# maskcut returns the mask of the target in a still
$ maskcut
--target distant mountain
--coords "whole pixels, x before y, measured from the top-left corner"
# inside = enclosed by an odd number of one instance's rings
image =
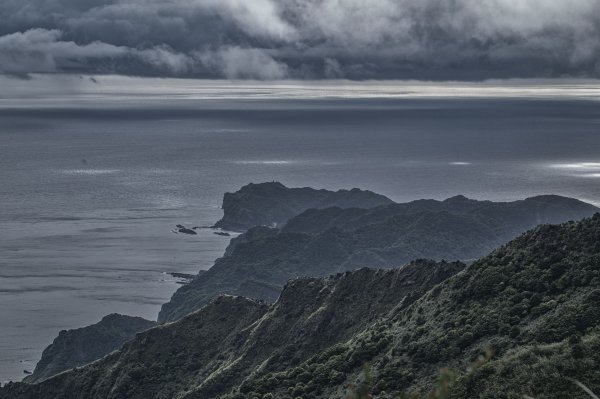
[[[272,305],[240,297],[222,296],[182,320],[157,327],[137,336],[120,350],[86,367],[66,372],[35,385],[12,383],[0,389],[0,399],[75,398],[103,399],[172,398],[194,399],[307,398],[344,398],[347,386],[358,381],[366,363],[373,377],[369,389],[376,399],[390,399],[409,392],[426,392],[434,386],[440,369],[448,365],[459,375],[450,389],[450,398],[520,398],[526,395],[537,398],[580,399],[589,397],[571,382],[577,380],[600,393],[600,276],[600,213],[583,221],[537,227],[463,269],[464,265],[422,261],[394,270],[361,269],[326,278],[305,278],[289,281],[278,300]],[[486,348],[493,348],[495,355],[480,367],[466,373],[467,366]]]
[[[155,326],[155,322],[138,317],[134,317],[115,314],[106,316],[99,322],[93,325],[77,329],[61,331],[52,344],[45,349],[33,373],[25,378],[24,382],[35,383],[41,381],[66,370],[90,363],[119,348],[126,342],[133,338],[135,334]]]
[[[235,193],[228,193],[224,195],[222,207],[224,212],[223,218],[215,224],[215,227],[231,230],[243,231],[255,226],[278,227],[293,217],[308,209],[315,208],[325,208],[334,206],[342,208],[370,208],[394,202],[387,197],[372,192],[357,189],[333,191],[312,189],[308,187],[300,188],[289,188],[278,182],[248,184]]]
[[[429,200],[418,200],[406,203],[396,203],[372,209],[342,209],[334,207],[322,210],[313,209],[305,211],[288,222],[282,229],[287,232],[318,233],[333,228],[349,231],[365,226],[382,223],[393,218],[400,223],[406,223],[402,218],[408,218],[432,212],[457,214],[465,214],[478,221],[494,234],[505,235],[521,234],[524,230],[540,224],[554,224],[570,220],[577,220],[591,215],[600,209],[592,205],[572,198],[553,195],[543,195],[510,202],[498,202],[473,200],[459,194],[443,201]],[[415,222],[407,219],[408,223]]]
[[[370,209],[342,208],[310,209],[290,220],[280,229],[257,227],[232,240],[225,256],[217,260],[213,267],[176,292],[168,303],[164,304],[158,318],[159,322],[174,321],[203,306],[216,296],[224,293],[271,301],[275,301],[287,279],[299,276],[324,276],[361,267],[397,267],[418,258],[471,260],[482,256],[525,231],[541,223],[556,223],[583,218],[597,212],[598,208],[574,199],[556,196],[541,196],[513,202],[477,201],[458,196],[442,201],[422,200],[401,204],[391,204]]]

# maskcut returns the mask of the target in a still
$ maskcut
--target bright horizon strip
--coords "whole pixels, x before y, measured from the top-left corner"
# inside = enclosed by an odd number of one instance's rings
[[[426,98],[511,98],[566,99],[600,100],[600,80],[584,80],[580,79],[564,80],[533,80],[529,79],[491,80],[480,82],[430,82],[408,81],[333,81],[329,80],[317,81],[276,81],[272,82],[254,81],[201,80],[164,78],[146,78],[109,75],[96,76],[84,75],[32,75],[29,80],[16,79],[0,75],[0,86],[4,88],[0,94],[0,100],[26,100],[31,99],[42,100],[50,98],[96,100],[111,99],[115,100],[146,99],[228,100],[309,99],[361,99],[378,98],[383,99]],[[10,105],[1,103],[2,107]]]

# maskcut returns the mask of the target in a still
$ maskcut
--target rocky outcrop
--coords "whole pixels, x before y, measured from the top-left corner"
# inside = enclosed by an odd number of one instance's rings
[[[188,228],[183,225],[177,223],[176,228],[171,231],[177,234],[178,233],[180,233],[190,235],[197,235],[197,232],[193,229]]]
[[[289,188],[278,182],[269,182],[271,183],[249,184],[234,193],[228,193],[224,195],[222,207],[224,212],[223,218],[215,224],[215,227],[231,230],[243,231],[255,226],[279,227],[291,218],[308,209],[315,208],[323,208],[335,206],[342,208],[368,208],[393,203],[389,198],[372,192],[357,189],[333,191],[312,189],[308,187],[300,188]]]
[[[50,346],[45,349],[33,373],[23,380],[30,383],[39,382],[64,371],[90,363],[119,348],[138,333],[152,327],[157,323],[138,317],[134,317],[115,314],[106,316],[99,322],[93,325],[77,329],[61,331]]]
[[[401,204],[392,204],[369,209],[343,208],[311,209],[293,218],[281,229],[256,227],[233,239],[224,256],[208,271],[177,291],[169,302],[163,306],[159,316],[159,322],[173,321],[203,306],[216,296],[223,293],[274,301],[288,279],[299,276],[323,276],[365,266],[385,268],[397,267],[418,258],[472,260],[480,257],[525,231],[541,223],[557,223],[589,216],[598,210],[592,205],[573,199],[556,196],[541,196],[513,202],[476,201],[459,196],[442,201],[422,200]]]

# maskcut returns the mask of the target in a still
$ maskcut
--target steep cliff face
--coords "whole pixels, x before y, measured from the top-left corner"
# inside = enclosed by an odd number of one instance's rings
[[[245,230],[255,226],[278,227],[291,218],[310,208],[323,208],[335,206],[342,208],[369,208],[392,203],[389,198],[372,192],[357,189],[333,191],[312,189],[308,187],[302,188],[289,188],[278,182],[250,184],[243,187],[235,193],[225,193],[222,206],[225,215],[214,227],[232,230]]]
[[[239,297],[221,296],[197,312],[177,322],[160,326],[140,334],[118,351],[93,364],[55,376],[36,385],[12,384],[0,390],[0,398],[160,398],[170,398],[186,395],[207,398],[225,394],[245,380],[299,365],[325,348],[346,340],[398,307],[406,307],[438,283],[462,270],[465,265],[460,263],[437,263],[429,261],[417,261],[400,269],[390,270],[363,269],[326,278],[307,278],[290,281],[284,289],[279,301],[271,305]]]
[[[397,267],[417,258],[470,260],[481,257],[495,248],[540,223],[557,223],[592,215],[598,209],[581,201],[557,196],[542,196],[519,201],[502,203],[470,200],[464,197],[454,197],[445,201],[423,200],[368,209],[349,209],[333,208],[309,210],[290,220],[281,230],[257,226],[233,240],[224,257],[218,260],[211,269],[177,291],[169,302],[163,306],[158,321],[173,321],[203,306],[213,297],[222,293],[241,295],[274,302],[287,279],[299,276],[322,276],[362,267]]]
[[[99,323],[82,328],[70,330],[63,330],[45,350],[32,375],[27,377],[23,380],[30,383],[36,383],[64,371],[90,363],[119,348],[126,342],[133,338],[135,334],[153,327],[157,323],[138,317],[134,317],[115,314],[105,316]]]

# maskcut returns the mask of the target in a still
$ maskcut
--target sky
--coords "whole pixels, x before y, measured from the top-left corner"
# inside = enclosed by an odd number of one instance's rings
[[[33,74],[97,74],[189,78],[277,80],[282,79],[359,79],[475,80],[517,78],[600,78],[600,0],[575,0],[565,1],[543,0],[1,0],[0,5],[0,74],[24,79]]]

